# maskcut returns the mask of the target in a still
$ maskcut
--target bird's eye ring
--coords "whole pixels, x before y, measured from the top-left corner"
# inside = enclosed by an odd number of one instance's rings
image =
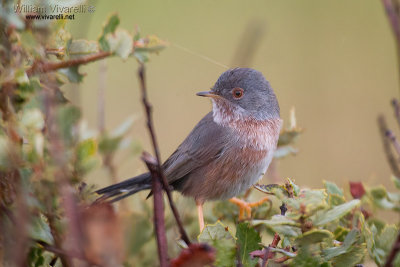
[[[238,99],[242,98],[243,94],[244,94],[244,90],[242,88],[236,87],[238,88],[234,88],[232,91],[232,94],[234,98]]]

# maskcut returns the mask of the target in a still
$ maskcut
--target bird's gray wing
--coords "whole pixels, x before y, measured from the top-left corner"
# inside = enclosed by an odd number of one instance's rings
[[[221,154],[226,144],[227,136],[229,129],[219,125],[213,121],[212,113],[210,112],[199,122],[188,136],[172,155],[167,159],[163,165],[164,170],[169,183],[170,184],[177,181],[182,178],[187,177],[187,175],[198,168],[207,164]]]

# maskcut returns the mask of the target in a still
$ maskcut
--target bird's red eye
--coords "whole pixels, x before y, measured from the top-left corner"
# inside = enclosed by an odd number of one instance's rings
[[[244,92],[245,91],[241,88],[234,88],[232,91],[232,93],[234,97],[234,98],[239,99],[243,96]]]

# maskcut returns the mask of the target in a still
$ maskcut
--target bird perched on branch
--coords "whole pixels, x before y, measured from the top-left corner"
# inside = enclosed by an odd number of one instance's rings
[[[282,122],[280,118],[280,108],[274,92],[269,83],[260,72],[249,68],[236,68],[225,71],[219,78],[211,90],[197,93],[198,96],[209,97],[212,102],[212,111],[203,117],[173,154],[162,165],[168,182],[172,189],[181,192],[184,196],[193,197],[198,208],[200,230],[204,229],[204,223],[202,207],[205,201],[211,200],[232,198],[246,191],[264,175],[272,159],[278,140]],[[104,200],[117,201],[142,190],[151,189],[152,180],[150,173],[145,173],[138,176],[96,191]],[[232,201],[239,205],[240,201]]]

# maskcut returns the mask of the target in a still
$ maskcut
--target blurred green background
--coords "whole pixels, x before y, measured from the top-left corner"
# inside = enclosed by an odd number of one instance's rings
[[[96,11],[92,14],[79,14],[70,24],[73,36],[80,38],[97,39],[106,17],[115,10],[120,15],[122,27],[133,31],[137,25],[143,34],[155,34],[171,44],[159,55],[153,55],[147,67],[147,79],[150,99],[154,107],[155,123],[163,160],[168,157],[196,124],[211,108],[209,100],[195,96],[196,92],[209,89],[225,68],[204,59],[200,54],[232,68],[246,43],[258,42],[248,57],[248,65],[262,72],[271,83],[278,97],[281,108],[281,114],[287,127],[290,107],[295,106],[298,124],[305,132],[297,141],[298,154],[284,159],[278,163],[279,177],[292,177],[298,184],[313,187],[322,187],[323,179],[333,181],[347,189],[348,181],[363,181],[368,185],[383,184],[390,187],[390,171],[384,155],[376,121],[378,113],[385,114],[392,129],[399,132],[390,107],[391,98],[399,96],[397,65],[395,45],[387,18],[380,0],[294,1],[255,1],[209,0],[161,1],[150,0],[146,1],[90,1],[86,4],[95,6]],[[119,59],[106,59],[106,76],[103,81],[99,74],[100,62],[81,68],[88,75],[79,86],[63,87],[69,97],[82,107],[84,116],[92,128],[97,128],[99,85],[106,88],[105,98],[106,128],[112,130],[132,114],[137,117],[131,136],[144,150],[152,151],[145,126],[136,73],[138,65],[133,58],[124,63]],[[131,149],[124,153],[118,154],[115,161],[120,179],[129,178],[146,170],[140,159],[140,154],[133,154]],[[90,175],[89,182],[104,186],[110,183],[106,170],[97,170]],[[258,38],[250,37],[255,30]]]

